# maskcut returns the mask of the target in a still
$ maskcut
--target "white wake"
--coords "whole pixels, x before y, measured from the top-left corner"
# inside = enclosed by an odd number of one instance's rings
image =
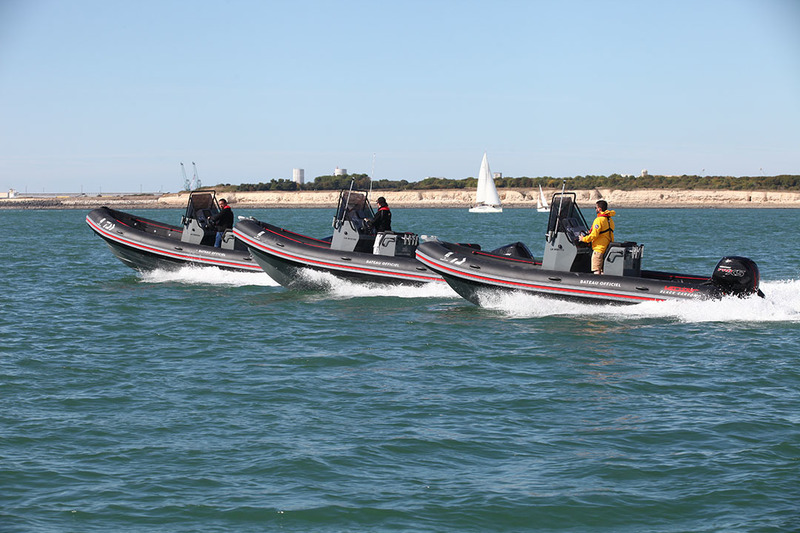
[[[279,286],[276,282],[263,271],[255,272],[238,272],[225,270],[214,267],[199,267],[185,266],[175,270],[156,270],[140,274],[142,281],[150,283],[178,283],[192,285],[238,286]]]
[[[345,280],[328,273],[316,271],[309,269],[304,269],[301,275],[306,282],[319,288],[335,298],[342,299],[357,297],[386,297],[390,296],[404,298],[458,298],[457,294],[444,282],[432,282],[419,286],[403,286],[391,285],[375,282],[356,282]]]
[[[760,286],[766,297],[753,296],[746,298],[725,298],[718,300],[647,302],[629,306],[607,305],[595,305],[561,301],[520,293],[509,294],[489,293],[482,295],[481,303],[483,307],[501,312],[511,317],[520,318],[555,316],[568,316],[605,317],[610,319],[629,318],[633,319],[652,318],[668,318],[687,323],[720,322],[735,322],[739,323],[758,322],[800,322],[800,280],[783,280],[785,281],[762,282]]]

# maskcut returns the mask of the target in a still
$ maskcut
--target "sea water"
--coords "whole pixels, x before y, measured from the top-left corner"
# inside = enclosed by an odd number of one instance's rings
[[[644,268],[708,275],[723,255],[744,255],[759,263],[765,297],[703,302],[645,303],[630,307],[592,306],[514,295],[494,298],[483,307],[471,305],[442,284],[412,289],[329,280],[328,291],[288,292],[263,274],[191,269],[140,274],[124,266],[90,230],[81,211],[0,211],[2,301],[0,324],[0,531],[453,531],[797,531],[800,527],[800,245],[796,235],[797,210],[619,209],[616,239],[645,243]],[[394,228],[492,248],[522,240],[541,258],[547,214],[512,208],[501,214],[468,214],[465,209],[394,209]],[[248,215],[317,237],[330,235],[330,209],[235,210],[237,215]],[[140,214],[175,224],[181,212],[139,210]]]

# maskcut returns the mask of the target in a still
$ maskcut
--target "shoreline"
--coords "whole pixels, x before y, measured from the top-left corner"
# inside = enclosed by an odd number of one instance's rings
[[[575,191],[578,202],[584,207],[590,207],[596,200],[605,199],[612,209],[621,208],[800,208],[800,192],[772,191],[683,190],[677,189],[644,189],[628,191],[601,188]],[[156,195],[123,195],[73,196],[0,198],[0,209],[91,209],[102,206],[118,209],[165,209],[184,208],[187,202],[188,192]],[[217,197],[225,197],[234,208],[307,208],[336,207],[339,195],[338,191],[278,191],[218,193]],[[384,196],[391,208],[450,208],[467,209],[473,204],[475,191],[462,189],[415,191],[373,191],[370,197]],[[503,208],[535,208],[538,189],[499,189]],[[557,190],[545,188],[545,193],[548,198]]]

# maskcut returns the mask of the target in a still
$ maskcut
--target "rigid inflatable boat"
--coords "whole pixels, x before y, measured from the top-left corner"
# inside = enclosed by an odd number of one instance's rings
[[[421,243],[416,252],[417,259],[434,271],[439,273],[457,293],[472,303],[480,305],[482,295],[492,292],[522,292],[550,298],[596,303],[630,304],[648,301],[687,300],[718,298],[729,295],[746,296],[753,294],[763,295],[759,289],[759,273],[757,265],[750,259],[736,256],[724,257],[719,261],[710,277],[645,270],[641,268],[643,246],[634,242],[611,242],[605,254],[603,275],[594,275],[590,269],[592,247],[578,240],[581,234],[591,231],[576,202],[576,194],[562,192],[553,195],[549,216],[544,254],[540,262],[535,259],[526,245],[516,242],[486,253],[474,245],[461,245],[439,241]]]
[[[231,231],[226,231],[220,248],[214,247],[216,232],[210,218],[220,210],[214,191],[198,191],[190,193],[185,214],[182,218],[182,226],[173,226],[109,208],[104,206],[93,210],[86,216],[86,221],[93,231],[105,241],[114,255],[126,265],[137,270],[174,269],[187,265],[216,267],[227,270],[261,272],[260,267],[255,262],[244,244],[236,241]]]
[[[374,215],[366,192],[351,189],[340,190],[338,203],[332,223],[333,235],[326,238],[313,238],[252,218],[240,218],[234,229],[235,237],[248,246],[257,263],[280,285],[294,289],[324,289],[325,280],[314,276],[303,275],[306,270],[329,273],[344,279],[395,285],[421,285],[431,282],[444,283],[443,278],[415,259],[415,251],[420,239],[419,235],[407,232],[374,232],[371,225]]]

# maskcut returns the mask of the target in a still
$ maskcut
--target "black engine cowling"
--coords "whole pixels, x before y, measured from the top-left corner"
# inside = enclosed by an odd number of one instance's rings
[[[723,294],[740,296],[741,297],[756,294],[763,297],[763,293],[759,289],[759,283],[760,277],[758,267],[755,262],[748,258],[736,256],[729,256],[721,259],[715,267],[712,277],[712,282],[720,289]]]

